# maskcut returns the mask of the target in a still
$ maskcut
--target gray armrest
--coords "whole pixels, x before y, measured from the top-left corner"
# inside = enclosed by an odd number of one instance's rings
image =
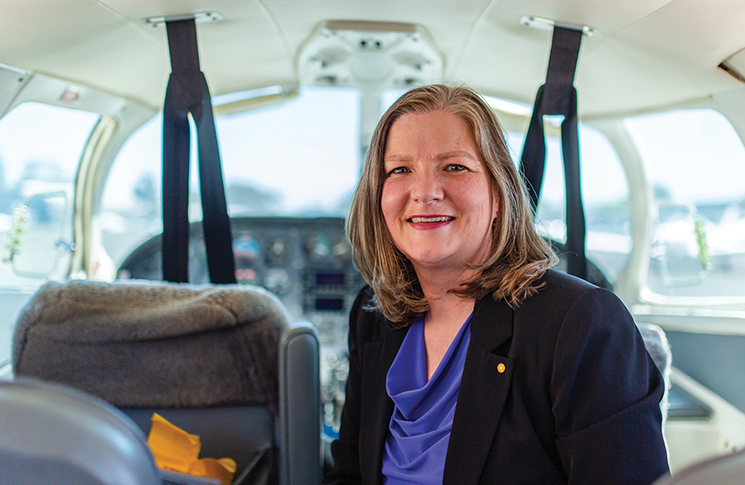
[[[306,322],[292,326],[284,331],[280,342],[279,385],[279,445],[280,483],[284,485],[295,484],[318,484],[321,478],[321,443],[320,436],[321,432],[320,363],[318,338],[314,327]]]

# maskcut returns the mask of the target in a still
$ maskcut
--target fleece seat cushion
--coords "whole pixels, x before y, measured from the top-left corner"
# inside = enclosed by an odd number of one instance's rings
[[[133,280],[110,283],[75,280],[63,283],[50,282],[41,287],[21,312],[14,331],[12,356],[15,375],[33,377],[67,384],[94,394],[120,407],[153,407],[176,408],[248,404],[265,405],[276,412],[278,399],[278,344],[281,333],[288,323],[287,314],[278,299],[261,288],[238,285],[204,286]]]

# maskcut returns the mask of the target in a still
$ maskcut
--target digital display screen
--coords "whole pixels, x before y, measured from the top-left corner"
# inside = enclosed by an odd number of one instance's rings
[[[341,297],[317,297],[315,303],[315,309],[323,311],[338,311],[343,310],[344,306],[344,299]]]
[[[344,272],[320,272],[316,274],[316,286],[343,286],[345,283],[345,276]]]

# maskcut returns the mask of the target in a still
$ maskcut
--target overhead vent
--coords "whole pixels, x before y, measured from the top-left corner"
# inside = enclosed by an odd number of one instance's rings
[[[443,58],[432,42],[425,29],[414,24],[398,23],[344,21],[328,21],[321,24],[306,42],[298,57],[298,68],[301,85],[357,87],[364,90],[368,88],[382,89],[393,88],[405,88],[442,81],[443,71]]]

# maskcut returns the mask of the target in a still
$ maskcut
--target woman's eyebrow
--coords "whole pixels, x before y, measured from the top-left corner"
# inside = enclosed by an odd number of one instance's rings
[[[389,163],[407,162],[412,160],[412,157],[408,155],[390,155],[392,156],[385,157],[383,161],[385,163]]]
[[[452,158],[457,158],[461,157],[470,159],[474,161],[478,160],[472,156],[472,154],[466,151],[458,150],[438,154],[435,158],[439,161],[446,160]],[[409,162],[413,160],[413,156],[407,155],[402,154],[400,155],[391,155],[384,158],[383,163],[390,163]]]
[[[451,158],[465,157],[475,161],[478,161],[470,153],[466,151],[457,150],[455,151],[446,152],[437,156],[437,160],[445,160]]]

